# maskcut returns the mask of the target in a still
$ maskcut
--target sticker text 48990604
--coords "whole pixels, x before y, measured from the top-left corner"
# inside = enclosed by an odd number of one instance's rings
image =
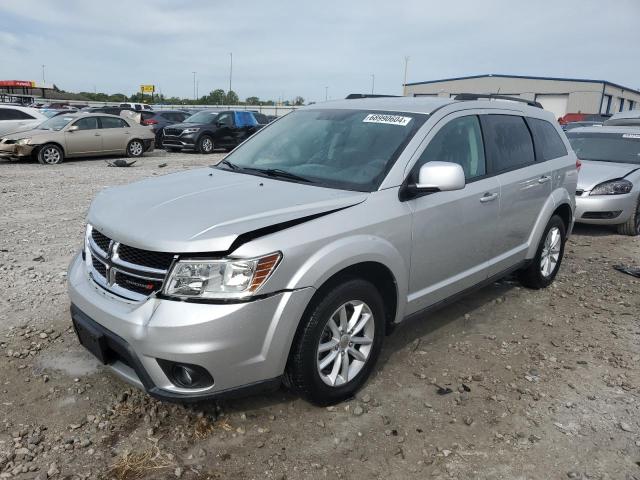
[[[374,123],[389,124],[394,125],[405,126],[411,121],[412,117],[401,116],[397,115],[381,114],[368,114],[363,120],[364,123]]]

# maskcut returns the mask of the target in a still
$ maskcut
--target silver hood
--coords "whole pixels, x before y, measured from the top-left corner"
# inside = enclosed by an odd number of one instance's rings
[[[148,179],[128,185],[109,188],[99,193],[92,202],[87,221],[104,234],[124,244],[148,250],[177,253],[198,252],[226,252],[239,235],[263,228],[354,205],[365,200],[368,194],[364,193],[324,188],[210,168],[204,168]]]
[[[582,160],[582,166],[579,173],[577,188],[579,190],[590,191],[597,185],[605,181],[622,178],[635,170],[639,169],[640,165],[636,165],[627,163],[619,163],[596,161],[590,161]]]

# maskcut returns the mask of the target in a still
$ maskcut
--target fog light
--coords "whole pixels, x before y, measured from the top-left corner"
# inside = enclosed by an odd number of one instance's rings
[[[158,363],[171,382],[175,385],[182,388],[205,388],[213,385],[214,381],[212,377],[207,370],[200,366],[191,364],[178,363],[166,360],[158,359]]]

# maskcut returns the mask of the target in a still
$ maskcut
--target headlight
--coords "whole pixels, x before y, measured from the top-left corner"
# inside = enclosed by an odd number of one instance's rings
[[[199,128],[187,128],[183,130],[183,133],[195,133],[199,131],[201,129]]]
[[[31,139],[29,138],[24,138],[22,139],[18,139],[16,142],[16,144],[21,145],[26,145],[30,143]]]
[[[281,253],[278,252],[261,257],[252,259],[229,259],[209,260],[191,259],[178,261],[172,270],[165,287],[164,293],[169,296],[185,298],[226,299],[247,297],[253,294],[264,284],[276,267],[282,257]]]
[[[623,179],[615,180],[604,182],[594,187],[590,193],[590,195],[612,195],[625,194],[629,193],[633,189],[633,185],[630,181]]]

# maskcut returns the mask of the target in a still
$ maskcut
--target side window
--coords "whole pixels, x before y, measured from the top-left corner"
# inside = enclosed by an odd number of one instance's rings
[[[3,108],[4,109],[0,109],[0,120],[12,120],[14,119],[12,115],[13,109],[9,109]]]
[[[25,120],[34,119],[34,117],[20,110],[10,109],[0,109],[0,120]]]
[[[100,117],[101,125],[103,129],[124,128],[128,128],[128,124],[123,120],[119,118],[105,117]]]
[[[223,114],[219,114],[216,118],[216,123],[221,123],[226,126],[230,127],[233,126],[232,115],[231,113],[221,113]]]
[[[497,173],[525,166],[535,162],[534,148],[530,132],[522,117],[514,115],[490,115],[481,115],[488,162],[491,173]]]
[[[466,116],[454,119],[442,127],[429,143],[417,162],[415,171],[427,162],[438,161],[456,163],[462,166],[467,180],[486,175],[486,168],[481,127],[477,116]]]
[[[533,137],[537,161],[545,161],[560,157],[567,156],[567,150],[564,143],[560,137],[557,131],[552,124],[547,121],[533,118],[527,118],[526,120],[530,128]]]
[[[88,117],[78,120],[72,125],[80,127],[77,129],[82,130],[88,130],[97,129],[98,127],[98,122],[97,117]]]

